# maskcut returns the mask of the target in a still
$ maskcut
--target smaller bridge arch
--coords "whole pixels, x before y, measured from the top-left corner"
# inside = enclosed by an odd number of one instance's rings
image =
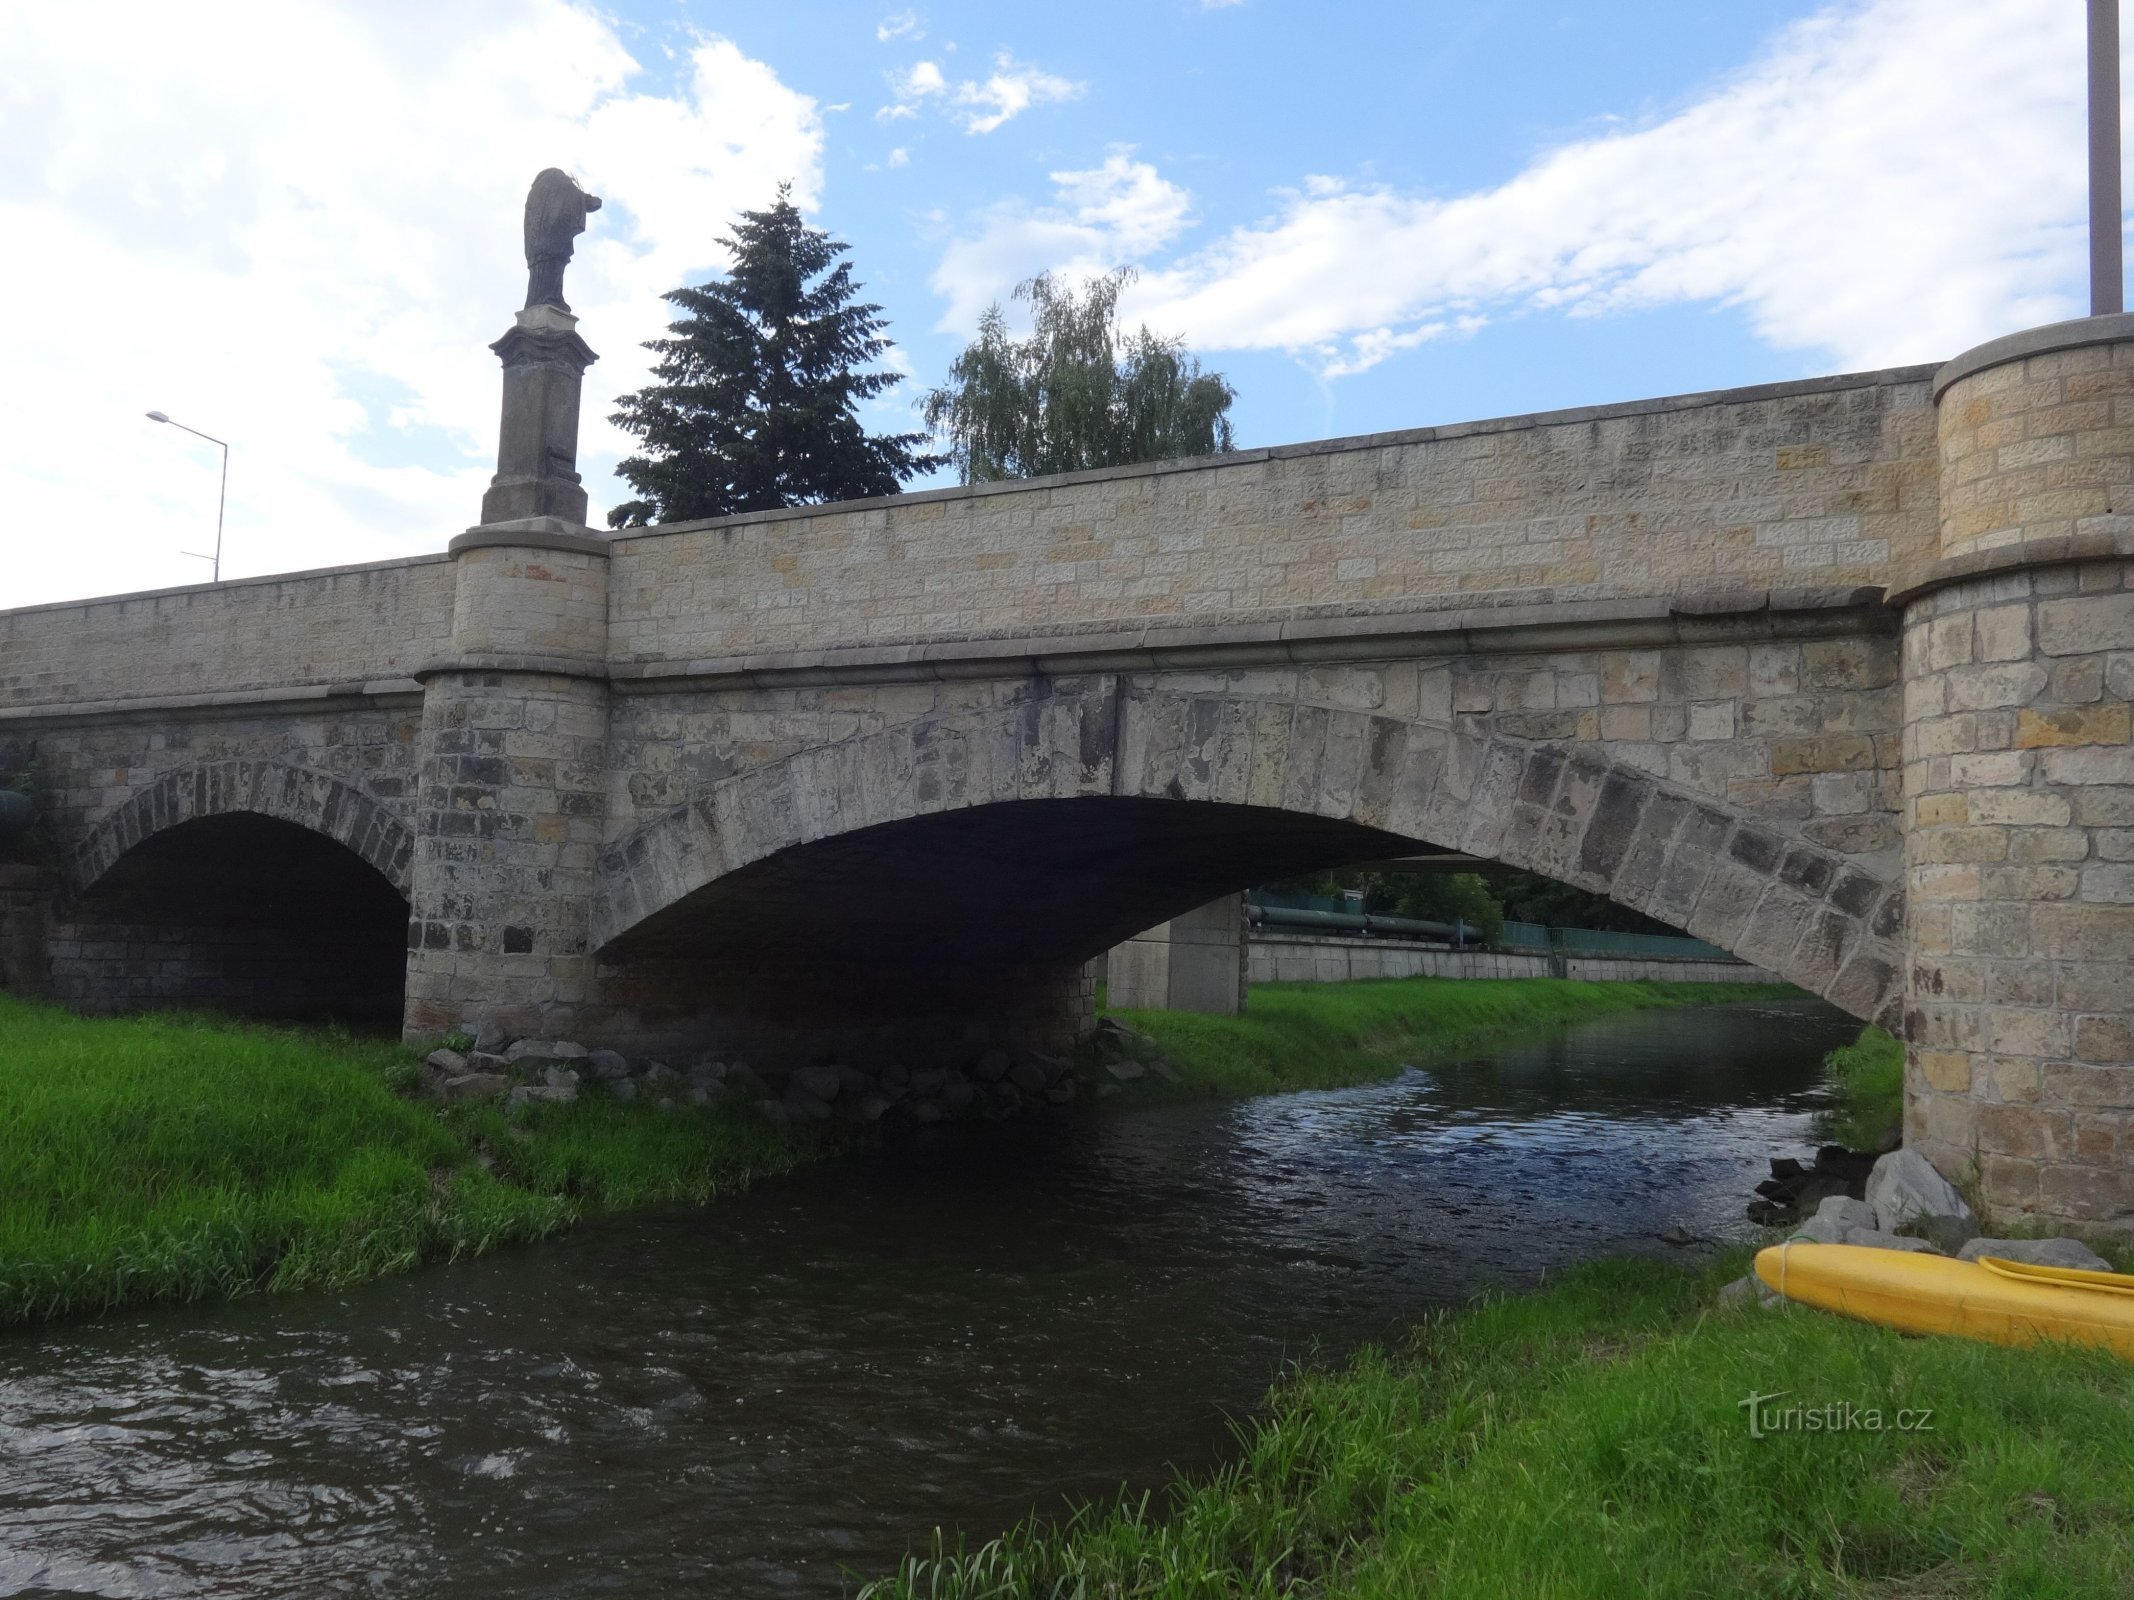
[[[159,776],[90,827],[68,862],[75,892],[89,893],[128,851],[179,823],[232,814],[253,814],[291,823],[339,842],[383,876],[405,900],[410,894],[414,847],[412,834],[391,812],[358,789],[326,772],[267,760],[224,760],[176,768]]]
[[[412,839],[408,829],[377,801],[330,774],[272,760],[223,760],[165,772],[97,821],[68,858],[68,886],[53,905],[49,976],[55,994],[86,1009],[111,1011],[194,1005],[259,1016],[396,1029],[403,1011]]]
[[[1673,785],[1594,746],[1468,733],[1449,724],[1241,693],[1191,692],[1108,676],[1054,681],[1009,704],[911,723],[796,754],[727,779],[645,824],[603,853],[591,933],[605,959],[624,962],[652,947],[679,954],[693,905],[699,930],[751,918],[750,895],[828,891],[869,871],[868,841],[930,850],[946,876],[980,873],[1075,831],[1086,843],[1062,849],[1051,882],[1098,868],[1098,811],[1119,818],[1122,851],[1137,850],[1159,887],[1115,913],[1069,924],[1060,947],[1003,938],[1028,960],[1082,960],[1123,936],[1248,882],[1423,847],[1454,849],[1570,882],[1687,930],[1868,1019],[1901,1032],[1903,891],[1849,859]],[[924,878],[882,856],[881,882],[909,901]],[[950,866],[959,836],[970,843],[969,865]],[[811,859],[839,862],[828,877]]]

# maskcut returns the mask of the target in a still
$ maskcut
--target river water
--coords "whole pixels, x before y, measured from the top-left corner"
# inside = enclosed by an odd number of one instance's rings
[[[1634,1013],[1373,1086],[1051,1125],[998,1125],[840,1158],[707,1209],[604,1220],[554,1242],[341,1292],[137,1314],[0,1337],[0,1595],[199,1596],[840,1596],[943,1526],[983,1539],[1025,1515],[1211,1462],[1286,1362],[1337,1354],[1487,1283],[1530,1284],[1548,1267],[1625,1250],[1667,1252],[1654,1235],[1674,1221],[1703,1236],[1745,1236],[1744,1205],[1770,1154],[1806,1148],[1822,1056],[1859,1026],[1816,1002]]]

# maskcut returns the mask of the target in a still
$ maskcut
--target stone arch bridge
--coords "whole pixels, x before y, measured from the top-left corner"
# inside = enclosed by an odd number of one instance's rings
[[[493,516],[430,557],[0,612],[0,769],[32,772],[54,858],[42,880],[8,879],[10,979],[92,1009],[187,1001],[396,1020],[415,1039],[486,1025],[643,1049],[904,1050],[914,1036],[1053,1041],[1088,1024],[1087,959],[1134,932],[1250,882],[1433,846],[1520,865],[1596,890],[1716,943],[1908,1039],[1910,1137],[2003,1211],[2105,1226],[2134,1222],[2134,742],[2134,318],[2103,317],[2017,334],[1946,364],[1403,432],[1128,469],[595,535],[574,515]]]

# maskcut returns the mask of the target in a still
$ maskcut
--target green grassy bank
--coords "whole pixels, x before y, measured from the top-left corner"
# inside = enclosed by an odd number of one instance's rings
[[[445,1107],[415,1097],[416,1059],[398,1043],[177,1014],[95,1020],[0,995],[0,1325],[157,1300],[189,1300],[350,1282],[552,1233],[585,1212],[704,1200],[805,1159],[827,1146],[732,1106],[665,1110],[596,1096],[507,1114],[496,1102]],[[1232,1019],[1127,1012],[1124,1019],[1160,1040],[1179,1079],[1145,1078],[1120,1103],[1322,1087],[1388,1075],[1404,1060],[1472,1047],[1537,1027],[1648,1006],[1705,1003],[1781,992],[1721,986],[1419,980],[1255,987],[1250,1015]]]
[[[1289,982],[1252,985],[1245,1015],[1222,1017],[1163,1011],[1119,1010],[1108,1014],[1158,1042],[1178,1075],[1175,1083],[1153,1075],[1127,1086],[1127,1103],[1234,1097],[1345,1086],[1392,1076],[1407,1063],[1490,1045],[1526,1033],[1609,1014],[1663,1007],[1771,999],[1798,992],[1781,985],[1595,982],[1551,979],[1456,980],[1420,977],[1333,983]]]
[[[1399,1350],[1365,1352],[1337,1371],[1306,1371],[1277,1386],[1232,1466],[1161,1497],[1090,1507],[1063,1524],[1034,1522],[977,1549],[937,1551],[862,1591],[871,1600],[980,1600],[1155,1597],[1465,1597],[1790,1596],[2124,1596],[2134,1567],[2134,1363],[2063,1349],[2019,1351],[1949,1339],[1915,1339],[1810,1310],[1715,1309],[1715,1287],[1746,1268],[1742,1251],[1700,1272],[1647,1260],[1597,1263],[1534,1293],[1482,1303],[1427,1323]],[[1849,1431],[1785,1429],[1771,1415],[1793,1405],[1851,1423]],[[1745,1398],[1784,1393],[1763,1407],[1766,1437],[1752,1437]]]
[[[1832,1108],[1818,1118],[1817,1131],[1822,1138],[1856,1149],[1873,1150],[1902,1127],[1905,1053],[1903,1043],[1882,1029],[1869,1025],[1852,1045],[1833,1051],[1827,1059],[1828,1073],[1837,1098]]]
[[[0,1325],[151,1300],[192,1299],[350,1282],[553,1232],[585,1210],[700,1200],[802,1159],[803,1142],[741,1110],[710,1108],[667,1111],[600,1100],[532,1108],[509,1119],[494,1105],[439,1108],[409,1098],[418,1067],[399,1044],[179,1015],[94,1020],[0,996]]]

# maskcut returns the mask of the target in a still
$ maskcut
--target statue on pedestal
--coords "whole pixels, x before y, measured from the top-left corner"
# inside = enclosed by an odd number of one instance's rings
[[[524,242],[529,275],[526,309],[547,304],[568,312],[570,308],[563,296],[563,270],[572,257],[575,237],[584,231],[588,214],[601,208],[601,198],[586,193],[565,171],[550,167],[537,174],[526,201],[524,217]]]

